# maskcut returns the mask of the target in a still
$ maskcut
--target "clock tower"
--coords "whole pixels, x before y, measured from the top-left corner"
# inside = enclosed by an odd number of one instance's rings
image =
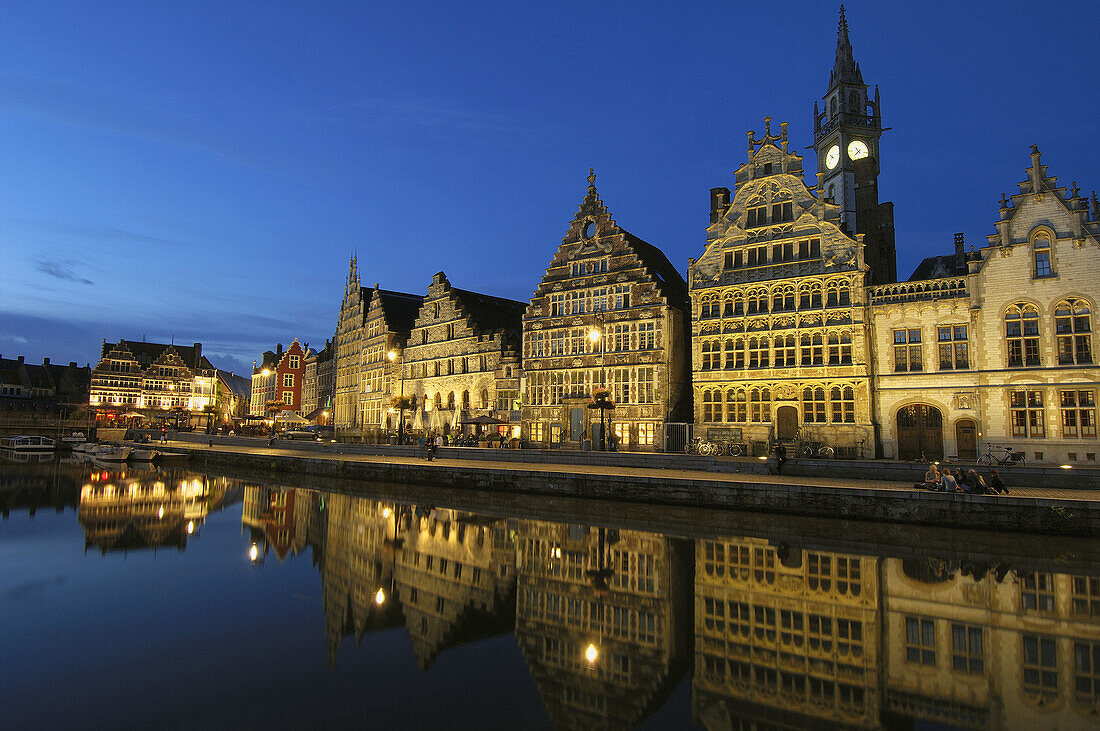
[[[879,92],[876,85],[873,100],[869,96],[859,66],[854,60],[844,8],[841,4],[835,61],[822,108],[817,101],[814,106],[814,144],[819,170],[823,175],[824,195],[839,205],[842,224],[850,235],[864,234],[865,260],[870,267],[870,283],[893,282],[896,277],[892,203],[878,203],[877,179],[879,172],[879,143],[882,132]]]

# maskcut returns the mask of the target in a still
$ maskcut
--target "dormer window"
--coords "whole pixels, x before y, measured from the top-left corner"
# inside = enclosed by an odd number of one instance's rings
[[[773,163],[763,163],[763,175],[771,175],[773,171]]]
[[[1042,231],[1036,234],[1032,242],[1035,265],[1035,277],[1040,278],[1053,276],[1053,272],[1051,264],[1051,240],[1049,235],[1046,231]]]

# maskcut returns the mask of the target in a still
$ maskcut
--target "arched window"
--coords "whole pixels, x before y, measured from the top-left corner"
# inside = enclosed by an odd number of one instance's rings
[[[854,391],[852,387],[848,386],[843,387],[835,386],[831,388],[830,397],[832,412],[832,423],[854,423]]]
[[[742,389],[735,390],[729,390],[726,394],[727,407],[726,421],[734,423],[743,423],[747,421],[746,392]]]
[[[849,97],[849,108],[852,113],[861,113],[860,106],[860,100],[858,92],[855,90],[851,90]]]
[[[747,314],[751,314],[768,313],[768,294],[766,289],[760,288],[749,291],[747,297]]]
[[[767,225],[767,202],[765,198],[761,196],[756,196],[747,203],[747,207],[746,228],[751,228]]]
[[[734,295],[727,293],[724,298],[723,303],[723,317],[735,317],[735,298]],[[741,316],[738,313],[736,316]],[[743,312],[743,307],[741,311]]]
[[[743,369],[745,366],[745,340],[738,338],[736,341],[726,340],[726,361],[725,366],[727,370],[732,369]],[[730,347],[731,343],[733,344],[732,357]]]
[[[470,407],[470,394],[468,390],[464,390],[461,397],[462,399],[462,409],[468,410]]]
[[[799,290],[799,309],[804,310],[821,308],[821,287],[820,283],[814,282],[800,285]]]
[[[784,190],[772,197],[772,215],[771,220],[772,224],[792,221],[794,217],[792,196],[789,192]]]
[[[830,101],[829,110],[830,108],[830,117],[835,117],[837,113],[837,100],[835,96]]]
[[[776,287],[773,293],[772,300],[772,311],[791,311],[795,309],[795,291],[792,285]]]
[[[701,346],[701,370],[712,370],[712,348],[713,346],[711,341],[704,341]]]
[[[805,387],[803,391],[803,419],[805,423],[826,423],[826,410],[825,393],[823,387]]]
[[[434,393],[434,405],[436,410],[440,410],[442,407],[442,397],[440,392]]]
[[[774,340],[775,363],[775,367],[793,367],[797,365],[796,354],[796,337],[792,334],[784,336],[776,336]]]
[[[717,394],[717,399],[721,399],[721,391],[706,390],[703,395],[702,416],[702,422],[711,422],[715,421],[714,399]],[[721,419],[721,404],[719,401],[718,408],[718,418]]]
[[[487,389],[482,389],[480,393],[480,409],[489,409],[489,395]]]
[[[1055,307],[1055,327],[1058,349],[1058,364],[1093,364],[1091,352],[1091,311],[1088,303],[1081,299],[1069,298],[1058,303]]]
[[[750,392],[750,418],[753,423],[765,423],[771,421],[770,410],[770,389],[766,388],[753,388]]]
[[[447,409],[451,410],[455,409],[455,393],[452,391],[448,393],[447,400]]]
[[[749,368],[764,368],[769,367],[769,339],[766,337],[754,337],[749,339]]]
[[[1037,308],[1029,303],[1021,302],[1010,306],[1006,312],[1005,320],[1008,360],[1009,367],[1040,366],[1039,329],[1039,317]]]
[[[1051,238],[1049,233],[1045,230],[1041,230],[1032,237],[1032,245],[1034,257],[1035,273],[1036,278],[1048,277],[1053,276],[1053,272],[1051,258]]]

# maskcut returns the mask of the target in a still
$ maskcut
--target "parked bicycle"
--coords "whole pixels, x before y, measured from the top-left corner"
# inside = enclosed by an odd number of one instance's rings
[[[977,460],[979,464],[985,464],[991,466],[1010,466],[1026,463],[1026,456],[1024,452],[1020,451],[1013,451],[1011,446],[996,447],[990,443],[985,453],[980,456]]]
[[[712,441],[699,437],[693,437],[685,446],[685,454],[696,454],[702,456],[718,456],[727,455],[735,457],[747,455],[748,451],[744,443],[733,441]]]
[[[832,458],[835,454],[834,448],[822,442],[803,442],[798,448],[797,453],[800,457],[807,458],[812,458],[816,457],[825,458]]]

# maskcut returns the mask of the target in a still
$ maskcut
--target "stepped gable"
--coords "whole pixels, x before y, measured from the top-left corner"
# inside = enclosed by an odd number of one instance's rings
[[[371,297],[377,297],[388,329],[392,332],[408,334],[412,329],[424,299],[422,296],[395,291],[379,289],[376,284],[375,289],[371,291]],[[369,305],[363,309],[365,314],[369,309]]]
[[[621,249],[625,246],[638,260],[661,297],[671,306],[687,307],[687,285],[681,274],[660,249],[626,230],[617,224],[600,198],[596,187],[594,170],[590,168],[586,193],[550,266],[566,266],[567,262],[593,255],[624,255]],[[552,276],[548,271],[535,295],[543,294],[544,286]],[[569,274],[563,273],[558,278],[568,278]]]
[[[1095,190],[1092,196],[1092,203],[1081,194],[1076,181],[1068,192],[1066,187],[1057,185],[1057,177],[1047,175],[1047,165],[1042,163],[1038,145],[1031,145],[1031,164],[1027,170],[1027,178],[1018,184],[1019,192],[1009,197],[1002,195],[999,211],[1000,219],[997,224],[997,232],[987,236],[990,246],[1011,246],[1025,241],[1021,238],[1013,239],[1009,232],[1013,221],[1026,207],[1043,204],[1048,196],[1052,196],[1070,216],[1072,231],[1053,231],[1060,238],[1074,238],[1082,247],[1086,240],[1100,244],[1100,207],[1096,203]]]
[[[190,346],[121,340],[116,344],[104,342],[102,346],[101,359],[106,357],[113,351],[118,350],[131,355],[143,369],[157,362],[168,363],[175,358],[192,371],[213,370],[213,366],[202,354],[202,347],[200,343],[196,343]]]

